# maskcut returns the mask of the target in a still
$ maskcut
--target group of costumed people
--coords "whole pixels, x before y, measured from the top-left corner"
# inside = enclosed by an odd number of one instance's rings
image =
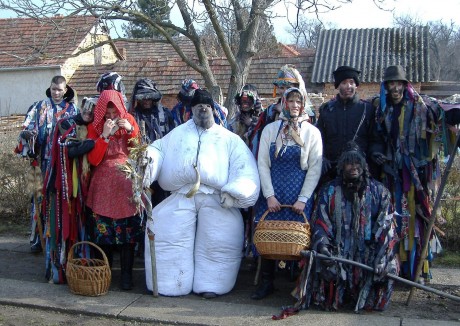
[[[311,249],[332,259],[301,259],[300,282],[296,292],[299,307],[319,306],[325,309],[336,309],[351,304],[356,311],[363,309],[384,310],[390,301],[394,283],[385,274],[392,273],[412,280],[429,279],[429,254],[422,275],[415,275],[415,268],[420,259],[427,223],[431,215],[430,197],[440,179],[439,166],[441,148],[447,153],[456,144],[446,126],[458,124],[458,115],[445,113],[442,107],[420,97],[407,79],[402,66],[390,66],[385,71],[379,96],[371,100],[361,100],[357,93],[360,71],[352,67],[340,66],[333,73],[338,95],[320,107],[317,121],[300,73],[292,65],[284,65],[274,81],[274,96],[280,96],[277,102],[264,109],[257,88],[250,84],[244,85],[234,99],[237,109],[234,116],[227,118],[227,111],[192,79],[184,79],[178,94],[178,104],[170,110],[161,104],[162,95],[155,82],[147,78],[139,79],[133,89],[131,101],[127,104],[121,77],[115,73],[104,74],[98,83],[99,96],[84,99],[80,113],[72,103],[73,91],[62,78],[52,80],[48,99],[34,104],[27,114],[17,151],[32,158],[33,166],[40,162],[43,181],[42,195],[33,197],[31,214],[41,230],[31,235],[42,234],[46,243],[47,277],[64,284],[66,258],[70,247],[78,241],[90,239],[103,250],[112,266],[114,248],[121,252],[121,289],[131,289],[135,247],[144,252],[146,286],[148,291],[158,290],[161,295],[174,296],[186,295],[192,292],[208,299],[230,292],[234,287],[244,253],[258,257],[257,249],[250,250],[251,235],[263,215],[278,220],[308,222],[311,228]],[[251,298],[255,300],[263,299],[275,291],[276,260],[260,257],[260,281]],[[131,149],[140,144],[145,146],[142,179],[138,184],[121,169],[129,162]],[[373,267],[373,272],[333,261],[333,257],[345,258]],[[155,234],[153,265],[151,246],[145,246],[150,234]],[[89,257],[89,247],[76,248],[78,255]],[[41,242],[37,236],[30,245]]]

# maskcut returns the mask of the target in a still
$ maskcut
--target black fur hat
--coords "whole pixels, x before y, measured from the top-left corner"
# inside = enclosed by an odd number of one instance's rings
[[[193,96],[191,100],[191,105],[192,107],[198,104],[209,104],[213,109],[214,107],[214,102],[212,96],[208,91],[201,89],[196,89]]]
[[[352,67],[348,66],[339,66],[333,73],[334,79],[335,81],[334,85],[336,89],[337,89],[341,82],[346,79],[353,78],[357,86],[359,86],[360,80],[359,82],[359,77],[360,71]]]

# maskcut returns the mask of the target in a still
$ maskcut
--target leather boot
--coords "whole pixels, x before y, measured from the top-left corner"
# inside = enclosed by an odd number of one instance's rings
[[[110,269],[112,269],[113,261],[113,246],[111,245],[99,245],[99,246],[105,254],[107,257],[109,263]],[[103,259],[102,254],[101,256],[99,250],[97,253],[97,258]]]
[[[134,261],[135,245],[133,244],[123,244],[121,247],[120,257],[121,267],[121,290],[130,290],[133,288],[132,273]]]
[[[260,300],[266,297],[274,292],[274,279],[275,265],[275,261],[273,260],[262,259],[261,264],[261,276],[260,283],[256,291],[251,295],[251,299],[256,300]]]

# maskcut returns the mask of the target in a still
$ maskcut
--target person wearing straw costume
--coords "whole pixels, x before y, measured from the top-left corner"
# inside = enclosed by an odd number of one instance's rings
[[[258,197],[260,189],[259,177],[255,160],[252,154],[240,137],[215,122],[213,118],[213,110],[214,102],[210,93],[201,89],[196,89],[191,100],[193,117],[150,145],[147,150],[150,161],[145,173],[144,186],[148,186],[157,179],[162,188],[171,192],[170,196],[153,209],[153,221],[147,220],[147,229],[155,234],[156,265],[159,294],[170,296],[188,295],[192,291],[207,299],[228,293],[234,287],[241,262],[244,235],[243,220],[239,209],[253,206]],[[145,263],[147,288],[152,291],[152,274],[149,247],[145,246]]]
[[[370,177],[364,155],[357,144],[353,142],[348,142],[337,164],[337,177],[323,186],[318,194],[313,224],[312,249],[324,255],[344,258],[368,265],[374,269],[374,273],[366,271],[357,267],[323,259],[317,263],[312,278],[313,282],[310,289],[312,304],[318,305],[327,310],[337,310],[346,305],[354,305],[355,311],[364,310],[386,310],[393,290],[393,280],[383,277],[388,273],[397,274],[399,266],[394,254],[394,247],[398,240],[394,230],[393,215],[390,211],[390,194],[384,185]],[[309,297],[304,305],[309,306]]]
[[[259,149],[258,165],[263,196],[258,202],[255,223],[257,223],[263,214],[268,210],[271,219],[291,221],[303,221],[302,212],[309,218],[313,209],[314,197],[313,193],[316,187],[321,174],[322,156],[322,142],[319,130],[309,122],[308,116],[305,111],[305,104],[307,100],[299,88],[290,88],[285,91],[281,101],[282,107],[281,119],[267,125],[262,132]],[[260,300],[274,292],[275,260],[262,259],[261,266],[261,283],[251,298],[255,300]],[[292,205],[292,209],[282,209],[280,205]]]
[[[91,179],[86,204],[91,211],[88,220],[88,231],[93,242],[100,246],[107,256],[111,266],[112,258],[112,250],[114,246],[120,246],[121,278],[121,289],[126,290],[132,289],[132,274],[134,259],[134,250],[136,242],[140,241],[143,234],[141,224],[141,219],[137,211],[137,207],[133,200],[132,180],[127,178],[124,173],[120,171],[119,166],[125,164],[129,154],[130,140],[138,136],[139,128],[133,116],[127,112],[122,94],[115,90],[104,90],[100,95],[94,111],[94,120],[88,127],[88,138],[95,140],[95,146],[88,154],[88,159],[91,165]]]

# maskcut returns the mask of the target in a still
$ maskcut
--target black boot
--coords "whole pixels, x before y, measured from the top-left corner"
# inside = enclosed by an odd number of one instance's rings
[[[256,291],[251,295],[251,299],[256,300],[260,300],[266,297],[274,292],[274,279],[275,265],[275,261],[273,260],[262,259],[261,264],[261,276],[260,283]]]
[[[109,263],[110,269],[112,269],[113,263],[113,246],[111,245],[99,245],[99,246],[107,257]],[[98,250],[97,253],[96,257],[102,259],[104,259]]]
[[[123,244],[121,248],[120,256],[121,268],[121,286],[122,290],[130,290],[133,288],[132,273],[134,261],[135,244]]]

